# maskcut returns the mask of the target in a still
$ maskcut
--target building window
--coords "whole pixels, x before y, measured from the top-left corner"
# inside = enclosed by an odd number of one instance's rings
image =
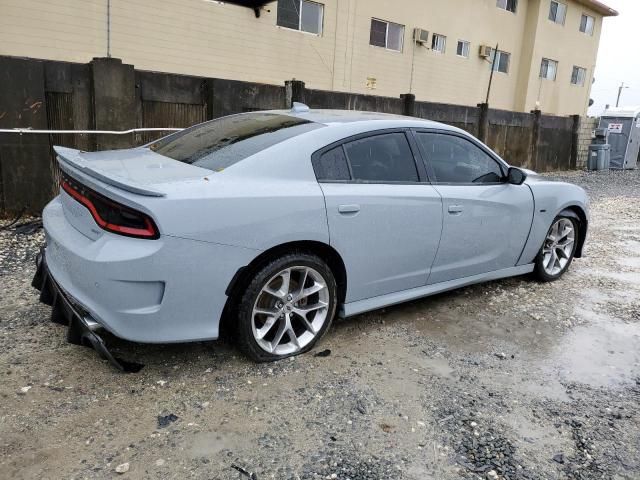
[[[516,13],[517,7],[517,0],[497,0],[497,7],[511,12]]]
[[[556,1],[551,0],[550,4],[549,19],[550,20],[558,24],[564,25],[566,16],[567,9],[567,5],[563,3]]]
[[[595,18],[585,14],[582,14],[580,26],[580,32],[582,32],[588,35],[593,35],[594,28],[595,24]]]
[[[491,54],[490,61],[493,66],[494,71],[496,71],[507,74],[509,72],[510,60],[510,53],[493,49],[492,48]]]
[[[381,47],[397,51],[402,51],[404,35],[404,26],[399,24],[376,19],[372,19],[371,22],[370,41],[370,45]]]
[[[464,58],[469,58],[470,45],[469,41],[459,40],[457,44],[457,55]]]
[[[432,50],[439,53],[445,53],[446,47],[446,36],[434,33],[432,36]]]
[[[558,62],[554,60],[543,58],[542,60],[540,72],[540,78],[546,79],[554,81],[556,80]]]
[[[571,84],[580,86],[584,86],[585,81],[586,77],[586,69],[581,67],[575,66],[574,65],[572,72],[571,80]]]
[[[277,25],[318,35],[322,35],[323,17],[323,4],[306,0],[278,0],[277,9]]]

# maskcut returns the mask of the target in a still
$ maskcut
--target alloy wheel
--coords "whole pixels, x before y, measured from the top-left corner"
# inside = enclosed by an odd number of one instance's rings
[[[285,269],[270,278],[262,288],[256,299],[252,313],[252,331],[257,344],[266,352],[276,355],[288,355],[298,352],[314,340],[327,320],[330,300],[327,282],[317,270],[306,266],[294,266]]]
[[[559,218],[551,227],[546,237],[542,252],[543,256],[542,264],[545,271],[548,275],[555,276],[564,270],[573,255],[573,250],[575,239],[575,229],[572,221],[566,218]]]

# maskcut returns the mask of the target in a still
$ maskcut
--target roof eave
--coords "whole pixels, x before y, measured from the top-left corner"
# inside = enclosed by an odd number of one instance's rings
[[[576,0],[581,4],[586,6],[605,17],[611,17],[620,15],[618,11],[608,6],[602,2],[598,0]]]

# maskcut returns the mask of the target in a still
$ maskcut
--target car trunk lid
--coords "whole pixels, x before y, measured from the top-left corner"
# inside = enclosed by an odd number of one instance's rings
[[[170,184],[202,178],[211,173],[210,170],[180,162],[155,153],[146,148],[97,152],[86,152],[64,147],[54,147],[62,171],[61,180],[60,200],[67,220],[81,233],[92,240],[97,240],[107,231],[140,238],[145,236],[143,229],[147,226],[157,229],[151,212],[148,207],[149,203],[160,201],[171,191]],[[156,235],[146,235],[148,239]]]
[[[98,180],[126,191],[140,195],[159,197],[165,196],[166,192],[162,190],[162,185],[171,182],[190,180],[200,178],[212,173],[211,170],[181,162],[155,153],[144,147],[130,149],[95,152],[85,152],[65,147],[56,146],[54,149],[61,164],[66,164]]]

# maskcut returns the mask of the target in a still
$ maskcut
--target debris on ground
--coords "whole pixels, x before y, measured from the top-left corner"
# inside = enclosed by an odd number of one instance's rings
[[[157,424],[159,429],[164,428],[168,426],[172,423],[178,420],[178,416],[172,413],[171,414],[165,415],[159,415],[157,418]]]
[[[245,476],[251,480],[258,480],[258,476],[254,473],[249,471],[242,467],[236,464],[231,464],[231,468],[232,468],[236,470],[241,474]]]

